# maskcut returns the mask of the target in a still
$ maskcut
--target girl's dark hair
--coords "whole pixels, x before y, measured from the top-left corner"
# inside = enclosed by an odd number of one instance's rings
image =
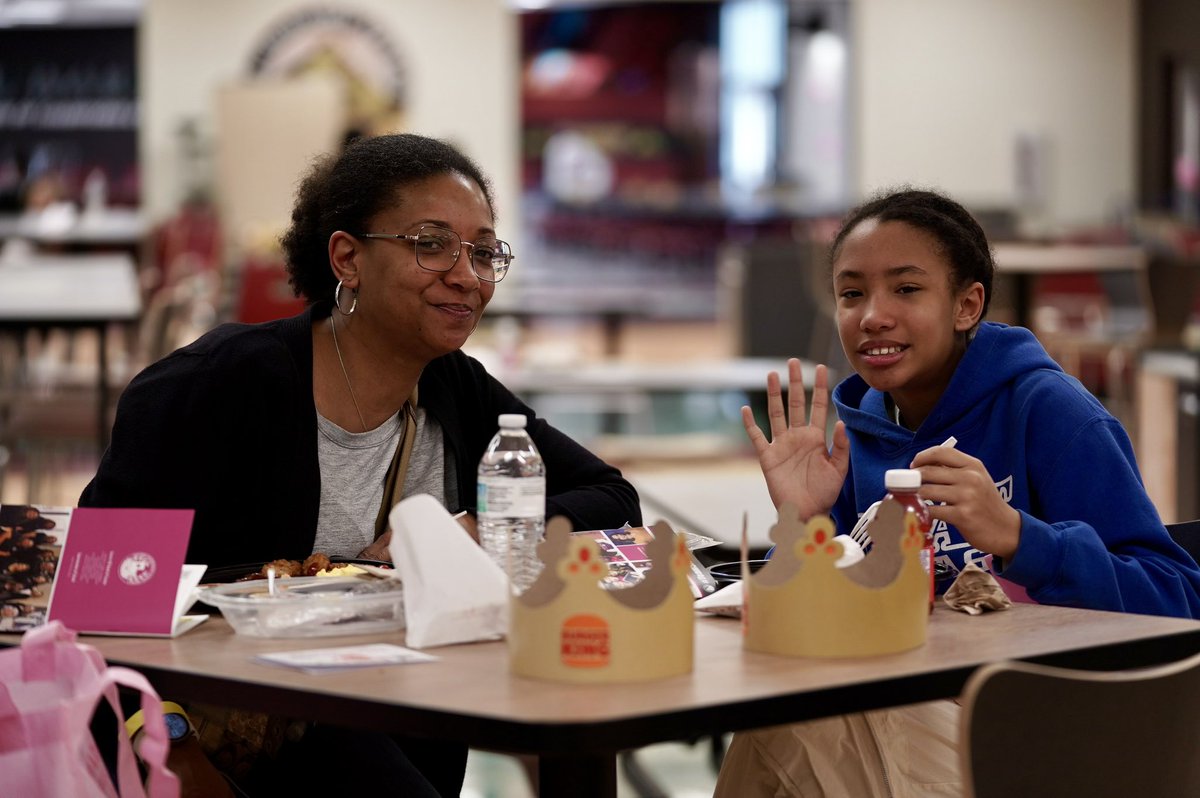
[[[836,262],[845,238],[862,222],[873,219],[883,222],[900,221],[922,230],[935,238],[952,266],[952,288],[959,289],[977,281],[983,285],[984,297],[981,318],[986,316],[991,297],[995,265],[989,244],[981,226],[962,205],[935,191],[902,188],[877,195],[849,212],[835,238],[830,250],[830,264]]]
[[[327,246],[331,235],[339,230],[354,234],[364,232],[370,219],[380,212],[401,202],[401,188],[422,180],[447,173],[458,173],[474,181],[483,191],[494,221],[495,211],[491,183],[472,160],[447,142],[414,134],[396,134],[352,140],[340,153],[320,157],[300,183],[292,212],[291,225],[280,239],[293,291],[311,304],[323,298],[332,298],[336,282],[329,263]]]

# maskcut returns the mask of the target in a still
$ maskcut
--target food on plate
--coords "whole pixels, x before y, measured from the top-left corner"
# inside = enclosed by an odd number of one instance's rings
[[[352,576],[367,573],[364,569],[351,563],[343,564],[332,564],[325,569],[316,573],[315,576],[320,577],[329,577]]]
[[[294,560],[278,559],[264,564],[259,573],[251,575],[246,578],[266,578],[273,568],[276,577],[286,577],[297,576],[301,574],[301,563]]]
[[[247,581],[267,578],[269,570],[274,568],[276,578],[283,578],[307,576],[352,576],[367,572],[353,563],[341,562],[333,562],[329,556],[320,552],[311,555],[302,562],[296,560],[278,559],[264,564],[259,571],[248,573],[235,581]]]
[[[312,576],[331,567],[332,563],[328,555],[320,552],[315,552],[305,559],[301,567],[301,573],[304,575]]]

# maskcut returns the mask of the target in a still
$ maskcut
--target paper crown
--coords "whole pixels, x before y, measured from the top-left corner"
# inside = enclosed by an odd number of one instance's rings
[[[778,522],[770,534],[777,547],[770,561],[746,582],[744,614],[745,649],[792,656],[831,657],[878,655],[912,649],[925,643],[929,609],[930,577],[921,561],[924,539],[915,516],[895,500],[883,500],[868,530],[874,546],[861,561],[841,569],[834,564],[842,556],[842,545],[834,539],[834,524],[828,516],[819,515],[802,524],[795,506],[781,505]]]
[[[684,541],[663,521],[652,527],[653,539],[645,548],[652,565],[643,580],[633,586],[609,590],[599,584],[610,572],[594,539],[571,534],[570,523],[561,517],[552,519],[537,554],[546,565],[536,581],[525,593],[511,598],[509,640],[510,668],[519,675],[575,683],[610,683],[644,681],[691,672],[693,660],[693,599],[686,577],[691,560]]]

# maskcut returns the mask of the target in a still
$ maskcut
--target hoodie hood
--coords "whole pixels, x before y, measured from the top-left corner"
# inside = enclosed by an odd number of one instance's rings
[[[837,385],[833,393],[835,408],[850,434],[873,438],[882,449],[893,451],[909,447],[919,450],[940,443],[951,435],[962,437],[960,433],[986,421],[990,404],[989,400],[1023,375],[1040,369],[1061,370],[1028,329],[986,321],[979,326],[941,398],[919,429],[913,432],[894,422],[887,409],[884,393],[869,387],[858,374],[852,375]]]

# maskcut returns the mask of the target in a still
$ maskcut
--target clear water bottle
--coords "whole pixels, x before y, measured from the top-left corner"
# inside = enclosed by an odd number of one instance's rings
[[[519,594],[531,585],[540,570],[536,549],[544,534],[546,497],[544,461],[526,430],[526,417],[521,414],[501,414],[499,418],[499,430],[489,444],[478,466],[477,495],[477,528],[482,547],[508,575],[512,589]]]

